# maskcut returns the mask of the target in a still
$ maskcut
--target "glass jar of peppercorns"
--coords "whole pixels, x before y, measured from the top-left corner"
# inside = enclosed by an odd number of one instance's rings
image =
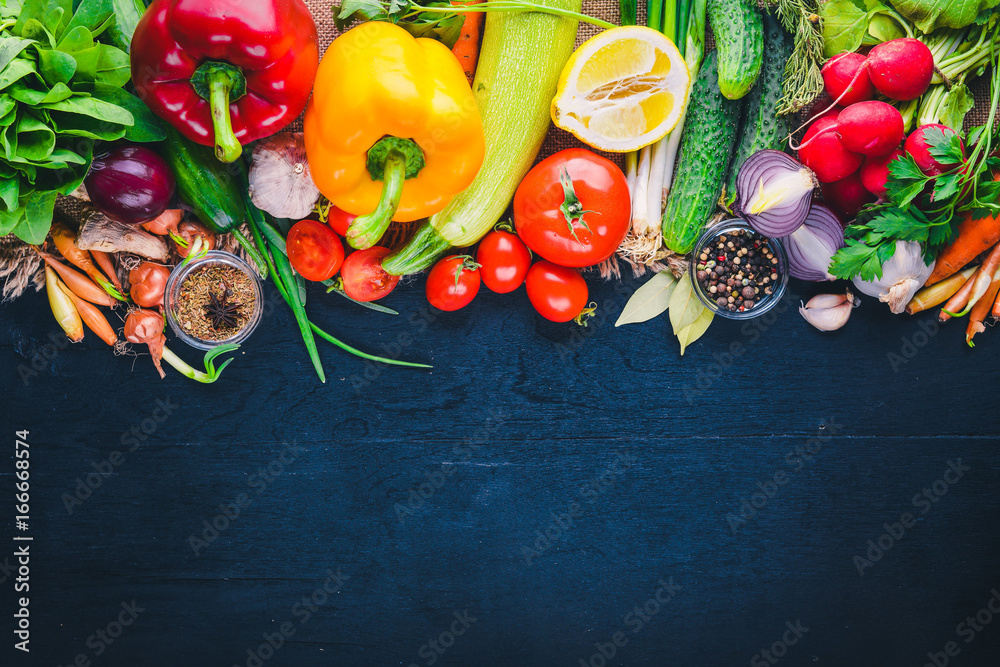
[[[763,314],[775,306],[784,294],[788,279],[787,256],[779,240],[762,236],[740,219],[728,219],[710,228],[701,237],[694,248],[690,270],[695,291],[703,303],[717,314],[730,319],[749,319]]]

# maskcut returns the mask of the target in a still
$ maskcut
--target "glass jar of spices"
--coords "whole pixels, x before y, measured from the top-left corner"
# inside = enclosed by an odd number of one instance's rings
[[[725,318],[743,320],[760,316],[775,306],[783,296],[788,282],[788,262],[786,253],[779,240],[763,236],[740,219],[729,219],[721,222],[708,229],[699,239],[695,246],[690,267],[691,278],[698,298],[712,311]]]

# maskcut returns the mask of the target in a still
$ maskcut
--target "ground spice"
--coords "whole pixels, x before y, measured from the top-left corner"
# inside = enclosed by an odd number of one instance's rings
[[[185,332],[198,339],[206,341],[221,341],[233,338],[247,325],[254,310],[256,297],[251,278],[235,267],[220,265],[209,265],[191,272],[181,285],[177,306],[177,321]]]
[[[736,312],[745,312],[760,306],[774,291],[779,282],[779,261],[767,238],[751,230],[737,229],[721,233],[706,243],[697,260],[697,281],[704,293],[721,309]]]

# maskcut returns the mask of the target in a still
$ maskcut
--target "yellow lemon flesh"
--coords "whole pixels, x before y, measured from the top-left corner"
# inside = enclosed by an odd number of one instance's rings
[[[555,125],[570,132],[585,143],[596,149],[613,152],[628,152],[656,142],[675,127],[686,104],[690,88],[690,74],[679,51],[671,40],[654,29],[640,26],[626,26],[605,31],[585,42],[571,56],[561,74],[557,92],[552,102],[551,115]]]

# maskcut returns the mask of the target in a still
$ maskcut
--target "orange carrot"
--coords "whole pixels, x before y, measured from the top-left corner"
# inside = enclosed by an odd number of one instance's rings
[[[59,252],[69,263],[86,272],[94,282],[116,299],[123,300],[123,295],[110,284],[107,279],[93,263],[89,254],[76,246],[76,234],[61,222],[56,222],[51,225],[50,231],[54,244]]]
[[[940,311],[938,318],[940,322],[944,322],[950,319],[953,313],[965,307],[972,292],[973,287],[982,269],[981,265],[970,278],[965,283],[958,292],[956,292]]]
[[[989,313],[1000,290],[1000,271],[996,271],[985,294],[979,299],[971,309],[966,338],[967,343],[970,347],[974,347],[972,340],[976,333],[985,331],[985,327],[983,321]]]
[[[972,285],[968,292],[964,286],[948,303],[942,311],[941,321],[948,319],[943,317],[946,313],[950,316],[962,317],[979,301],[989,288],[993,275],[1000,264],[1000,243],[998,243],[989,254],[971,281]],[[964,303],[957,304],[960,296],[964,297]]]
[[[65,284],[60,282],[59,287],[67,296],[71,298],[84,323],[108,345],[113,346],[118,342],[117,336],[108,321],[97,307],[74,294]]]
[[[1000,241],[1000,217],[987,216],[973,219],[970,212],[963,212],[963,220],[958,227],[958,235],[937,257],[935,267],[924,285],[930,285],[950,276],[958,271],[980,254]],[[1000,171],[993,175],[994,180],[1000,180]]]
[[[52,256],[39,250],[38,255],[58,273],[61,278],[74,293],[86,300],[98,305],[112,306],[116,303],[114,299],[83,274],[59,262]]]
[[[91,250],[90,252],[97,264],[101,269],[111,280],[119,291],[122,292],[123,288],[116,269],[112,255],[103,251]]]
[[[452,50],[461,65],[466,77],[471,85],[474,79],[479,55],[479,42],[481,29],[485,16],[484,12],[468,12],[465,16],[460,35]],[[471,5],[483,2],[483,0],[452,0],[451,5]]]

